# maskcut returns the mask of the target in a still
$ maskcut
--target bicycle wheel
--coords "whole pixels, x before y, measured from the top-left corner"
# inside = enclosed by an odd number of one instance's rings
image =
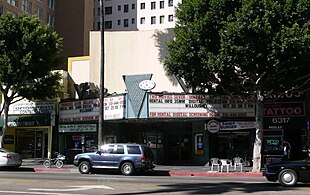
[[[46,168],[50,168],[51,164],[52,163],[48,160],[46,160],[43,162],[43,166]]]
[[[63,166],[63,161],[61,160],[57,160],[56,163],[56,167],[58,168],[62,168]]]

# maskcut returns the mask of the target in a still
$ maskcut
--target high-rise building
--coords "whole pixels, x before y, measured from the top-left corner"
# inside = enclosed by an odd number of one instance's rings
[[[8,13],[10,13],[16,16],[23,14],[26,14],[33,15],[40,19],[41,23],[44,25],[48,25],[52,27],[53,29],[55,26],[55,4],[56,0],[0,0],[0,15]]]
[[[67,57],[84,56],[89,54],[89,31],[93,30],[94,22],[93,23],[94,17],[94,0],[0,0],[0,15],[10,13],[16,16],[23,14],[27,14],[38,17],[40,20],[42,25],[48,25],[59,34],[59,36],[63,38],[63,55],[66,60]],[[59,69],[67,70],[66,62],[60,65]]]
[[[125,1],[121,0],[105,0],[104,3],[104,26],[106,31],[124,31],[147,30],[164,29],[171,28],[175,28],[175,9],[182,0],[129,0]],[[95,30],[100,30],[100,3],[103,0],[95,0],[94,19],[94,26]]]

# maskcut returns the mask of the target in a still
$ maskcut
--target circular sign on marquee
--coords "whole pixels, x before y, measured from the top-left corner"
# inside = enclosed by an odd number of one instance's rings
[[[139,83],[139,87],[143,90],[150,90],[154,89],[156,85],[154,81],[148,80],[144,80]]]
[[[206,127],[207,125],[207,130],[212,133],[215,133],[219,131],[220,129],[220,123],[216,120],[211,120],[207,123]]]

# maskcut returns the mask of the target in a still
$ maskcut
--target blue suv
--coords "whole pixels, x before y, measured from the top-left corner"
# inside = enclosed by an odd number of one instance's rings
[[[150,148],[144,145],[138,144],[128,144],[115,143],[111,144],[106,144],[101,147],[97,152],[85,153],[77,154],[74,158],[73,164],[78,167],[80,174],[86,174],[90,173],[94,169],[119,169],[123,175],[132,175],[135,170],[151,170],[155,167],[153,154]]]

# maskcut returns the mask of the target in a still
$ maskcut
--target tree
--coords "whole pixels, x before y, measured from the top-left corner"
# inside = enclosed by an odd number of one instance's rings
[[[214,93],[242,94],[252,96],[256,103],[256,136],[253,151],[253,172],[259,172],[261,168],[261,155],[263,120],[263,108],[264,98],[272,94],[278,95],[293,90],[304,90],[309,89],[310,77],[310,68],[309,64],[310,58],[310,0],[304,0],[208,0],[184,0],[176,10],[177,21],[175,31],[175,39],[167,44],[168,54],[164,62],[167,73],[185,79],[188,86],[194,88],[198,87],[203,90],[207,88],[209,92]]]
[[[9,105],[25,98],[29,100],[43,100],[57,97],[61,90],[61,86],[60,82],[61,76],[57,71],[52,71],[58,66],[61,61],[60,54],[62,47],[62,43],[56,32],[51,31],[49,27],[44,27],[40,25],[40,21],[34,17],[24,16],[16,17],[10,14],[0,16],[0,88],[3,98],[0,114],[4,116],[4,126],[0,138],[0,147],[2,147],[2,143],[3,137],[7,128]]]

